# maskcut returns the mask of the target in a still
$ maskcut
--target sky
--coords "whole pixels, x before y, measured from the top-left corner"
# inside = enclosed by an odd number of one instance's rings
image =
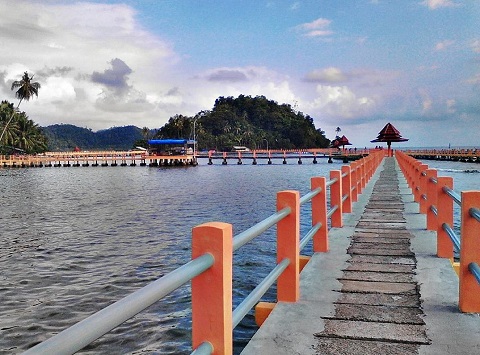
[[[480,1],[474,0],[228,0],[93,0],[89,1],[43,0],[0,0],[0,99],[18,104],[10,85],[27,71],[41,86],[38,97],[21,103],[20,109],[39,125],[71,124],[96,130],[129,125],[159,129],[175,114],[192,116],[203,110],[211,110],[219,96],[261,95],[311,116],[316,127],[325,131],[327,138],[335,138],[337,128],[357,147],[369,146],[387,122],[391,123],[410,141],[401,145],[415,147],[480,146]]]

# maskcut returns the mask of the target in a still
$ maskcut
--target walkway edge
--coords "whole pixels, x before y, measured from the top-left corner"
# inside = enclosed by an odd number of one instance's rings
[[[416,279],[420,287],[421,305],[425,316],[424,320],[427,327],[427,334],[432,343],[426,346],[420,346],[419,355],[453,354],[460,355],[480,354],[480,342],[479,338],[480,320],[480,314],[467,314],[459,312],[458,303],[458,279],[448,259],[438,258],[436,254],[436,232],[426,230],[426,216],[419,213],[419,204],[413,201],[413,197],[405,179],[397,164],[396,167],[399,177],[400,194],[405,205],[405,216],[407,223],[407,230],[415,236],[411,241],[411,248],[415,255],[417,260]]]
[[[300,275],[300,300],[296,303],[288,303],[282,302],[278,303],[273,311],[253,337],[242,352],[241,355],[259,354],[266,355],[295,354],[302,355],[315,354],[315,347],[319,341],[313,334],[321,332],[324,328],[324,322],[321,317],[331,316],[334,312],[334,303],[339,297],[338,291],[343,285],[336,279],[341,277],[350,257],[347,253],[355,227],[362,215],[372,193],[373,187],[383,169],[383,161],[353,206],[352,213],[344,215],[344,228],[332,228],[329,233],[330,252],[326,253],[315,253]]]

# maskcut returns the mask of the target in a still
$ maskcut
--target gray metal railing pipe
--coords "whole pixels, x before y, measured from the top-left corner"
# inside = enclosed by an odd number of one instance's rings
[[[209,342],[204,342],[198,346],[191,354],[192,355],[210,355],[212,354],[214,350],[213,345]]]
[[[343,196],[342,197],[342,203],[346,201],[348,199],[349,195],[347,194]]]
[[[311,200],[323,190],[320,188],[316,188],[300,198],[299,203],[301,205],[310,201]]]
[[[244,231],[233,237],[233,251],[237,250],[241,247],[273,226],[291,213],[291,207],[286,207],[270,216],[258,223]]]
[[[438,216],[438,210],[436,206],[432,205],[431,204],[430,209],[434,214],[436,216]]]
[[[206,270],[212,266],[214,262],[214,257],[210,254],[204,254],[173,271],[133,293],[88,317],[47,340],[27,350],[24,354],[54,354],[58,355],[63,354],[73,354],[116,327],[137,314]]]
[[[312,238],[315,234],[322,226],[322,224],[320,223],[318,223],[314,226],[313,226],[301,240],[300,243],[299,248],[300,252]]]
[[[479,223],[480,221],[480,209],[476,208],[470,208],[469,211],[470,216],[477,220]]]
[[[459,252],[461,247],[459,238],[451,227],[451,226],[446,223],[443,223],[442,226],[443,229],[448,235],[451,240],[456,251]]]
[[[437,178],[431,177],[430,180],[432,182],[435,184],[439,183],[438,182]]]
[[[233,312],[232,316],[232,320],[233,328],[235,328],[250,310],[261,298],[268,290],[270,287],[278,278],[287,267],[290,263],[290,259],[286,258],[279,263],[277,265],[241,303],[237,306]]]
[[[326,182],[326,187],[328,187],[332,185],[338,181],[338,179],[336,178],[333,179]]]
[[[469,271],[472,273],[477,281],[478,284],[480,284],[480,268],[478,264],[474,262],[471,262],[468,266]]]
[[[327,218],[331,218],[331,217],[334,213],[334,212],[340,207],[336,205],[332,207],[327,213]]]
[[[446,194],[452,198],[457,205],[461,205],[461,197],[458,193],[446,186],[445,185],[442,189]]]

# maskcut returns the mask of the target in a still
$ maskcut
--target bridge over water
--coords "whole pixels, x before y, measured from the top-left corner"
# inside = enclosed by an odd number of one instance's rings
[[[192,347],[194,354],[232,354],[232,330],[252,307],[256,307],[256,320],[261,326],[241,354],[480,354],[480,250],[478,246],[480,215],[480,191],[464,192],[460,195],[453,191],[451,177],[437,177],[436,171],[398,151],[395,157],[384,157],[382,152],[375,152],[338,170],[332,170],[328,182],[326,177],[313,177],[311,192],[300,198],[298,191],[282,191],[277,194],[277,213],[233,237],[231,225],[217,221],[194,227],[192,235],[192,261],[27,351],[31,354],[74,353],[187,282],[192,281]],[[277,266],[232,312],[232,253],[272,226],[277,226]],[[308,202],[312,204],[312,228],[303,238],[299,237],[300,205]],[[277,283],[277,304],[257,303],[273,282]],[[461,237],[456,236],[453,229],[453,202],[461,204]],[[313,239],[313,256],[301,258],[300,250]],[[454,261],[453,249],[460,251],[460,263]],[[329,207],[327,211],[327,189],[329,193]]]
[[[353,213],[346,218],[344,227],[332,229],[329,236],[330,252],[315,254],[302,272],[300,284],[300,300],[296,303],[279,303],[241,354],[464,354],[480,353],[480,314],[461,313],[458,307],[458,278],[449,259],[437,258],[436,232],[426,230],[426,217],[419,213],[419,204],[415,202],[412,193],[393,158],[387,158],[354,208]]]

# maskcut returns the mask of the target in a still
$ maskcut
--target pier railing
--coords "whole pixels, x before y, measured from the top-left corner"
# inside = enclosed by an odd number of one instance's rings
[[[414,196],[414,200],[419,203],[420,213],[426,214],[427,224],[427,230],[437,231],[437,256],[450,259],[455,270],[459,277],[459,307],[462,312],[480,312],[480,248],[478,247],[480,239],[480,191],[462,191],[460,194],[453,189],[453,177],[438,177],[436,169],[431,169],[425,164],[402,152],[396,151],[396,157]],[[460,206],[460,236],[453,230],[454,217],[454,203]],[[454,250],[459,254],[459,262],[454,262]]]
[[[166,275],[28,350],[24,354],[73,354],[191,280],[192,304],[192,342],[193,354],[231,354],[233,347],[233,330],[268,290],[273,283],[277,282],[277,302],[297,302],[300,295],[299,275],[308,258],[299,255],[301,251],[313,238],[313,252],[328,252],[328,220],[332,227],[342,227],[343,221],[342,214],[351,212],[352,206],[383,159],[383,152],[376,152],[337,170],[331,170],[328,182],[326,177],[311,177],[311,191],[301,198],[298,191],[289,190],[277,192],[276,212],[272,215],[246,230],[233,236],[233,225],[221,222],[211,222],[194,227],[192,231],[192,260]],[[233,252],[275,225],[277,226],[277,262],[275,267],[260,283],[233,311],[232,288]],[[311,202],[312,217],[312,227],[300,240],[300,205]],[[260,325],[274,307],[261,302],[256,308],[256,313],[261,313],[256,319]],[[326,208],[329,199],[331,208]]]

